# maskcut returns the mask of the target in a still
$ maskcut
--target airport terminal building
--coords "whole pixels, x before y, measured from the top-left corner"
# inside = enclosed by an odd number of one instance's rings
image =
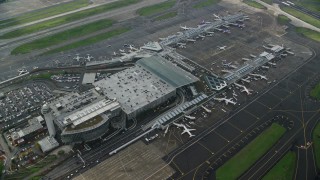
[[[191,84],[199,80],[198,78],[178,67],[174,64],[159,56],[153,56],[151,57],[145,58],[138,60],[135,66],[114,74],[107,78],[94,83],[95,86],[100,88],[105,96],[106,96],[110,99],[113,99],[120,103],[120,105],[123,111],[127,115],[127,119],[131,119],[143,112],[158,106],[172,97],[176,96],[176,90],[181,87]]]
[[[53,138],[57,134],[63,143],[79,143],[98,139],[109,131],[110,126],[116,129],[121,128],[125,128],[126,124],[126,120],[134,118],[143,112],[156,107],[165,102],[170,98],[176,96],[177,89],[189,85],[198,81],[198,78],[178,67],[170,61],[158,56],[149,57],[141,59],[136,62],[135,66],[121,71],[94,83],[95,88],[82,93],[73,92],[56,99],[44,106],[43,112],[48,128],[50,125],[50,134]],[[54,132],[56,128],[58,133]]]

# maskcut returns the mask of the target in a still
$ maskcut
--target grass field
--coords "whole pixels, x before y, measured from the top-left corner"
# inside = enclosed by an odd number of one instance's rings
[[[319,12],[320,12],[320,1],[318,0],[290,0],[293,2],[298,5],[302,6],[312,11]]]
[[[265,175],[262,179],[263,180],[292,180],[293,178],[296,162],[297,159],[296,154],[295,152],[290,151]]]
[[[19,46],[12,51],[11,53],[12,55],[23,54],[28,53],[34,50],[44,49],[45,48],[65,42],[74,38],[76,38],[81,37],[112,26],[113,23],[114,22],[108,19],[104,19],[80,26],[55,34],[42,38],[33,41]]]
[[[282,16],[281,14],[277,16],[277,22],[282,25],[285,25],[291,22],[291,21],[287,16],[283,15]]]
[[[320,83],[314,87],[311,91],[310,93],[311,97],[315,98],[316,99],[320,100]]]
[[[316,161],[317,168],[320,169],[320,124],[319,121],[312,133],[313,145]]]
[[[285,128],[274,122],[269,128],[265,130],[251,142],[240,151],[234,156],[230,159],[216,171],[216,180],[223,180],[236,179],[255,163],[258,159],[262,156],[279,140],[286,130]]]
[[[273,0],[261,0],[264,2],[271,5],[273,2]]]
[[[54,49],[50,50],[44,53],[43,55],[51,54],[65,51],[80,47],[89,45],[108,39],[126,32],[130,30],[129,28],[119,28],[107,32],[79,41]]]
[[[200,8],[201,8],[213,5],[214,4],[218,3],[222,0],[206,0],[202,1],[194,5],[193,8],[197,8],[195,9]]]
[[[287,7],[281,7],[281,9],[290,14],[310,24],[315,26],[316,27],[320,28],[320,21],[310,16],[299,11],[286,6]]]
[[[159,16],[154,19],[156,21],[163,20],[175,17],[176,15],[177,17],[177,12],[176,11],[174,12],[170,12],[163,15]]]
[[[38,20],[52,16],[71,11],[84,7],[89,5],[89,0],[75,0],[77,1],[72,1],[70,2],[57,5],[51,7],[45,8],[35,11],[30,12],[16,17],[0,21],[0,29],[9,27],[11,26],[23,24]]]
[[[244,0],[243,2],[252,7],[260,9],[266,9],[263,5],[255,1],[251,0]]]
[[[171,8],[176,4],[176,0],[169,0],[165,2],[164,2],[149,6],[138,9],[137,12],[140,16],[147,16],[162,12]]]
[[[75,21],[87,17],[95,15],[109,11],[126,6],[136,3],[140,2],[142,0],[121,0],[115,2],[104,5],[89,9],[80,11],[78,12],[67,15],[49,20],[39,23],[21,28],[14,31],[9,32],[0,36],[0,39],[5,39],[14,38],[25,35],[37,32],[43,30],[55,27]]]
[[[300,27],[296,27],[296,32],[304,36],[306,36],[306,37],[314,40],[320,42],[320,33],[309,29]]]
[[[23,179],[32,174],[37,172],[41,169],[49,164],[50,164],[58,158],[54,155],[49,155],[44,159],[32,166],[27,168],[22,168],[20,169],[16,172],[12,174],[8,175],[6,175],[4,179],[9,180],[14,180]]]

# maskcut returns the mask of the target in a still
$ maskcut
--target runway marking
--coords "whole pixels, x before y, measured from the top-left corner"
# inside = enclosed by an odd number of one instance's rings
[[[246,110],[243,111],[249,114],[259,120],[260,118],[250,112]]]
[[[278,96],[271,92],[269,92],[269,94],[281,100],[285,99]]]
[[[213,132],[225,140],[229,143],[230,141],[216,131],[213,131]]]
[[[181,174],[184,175],[183,171],[181,171],[181,170],[178,166],[174,161],[173,159],[172,162]]]
[[[229,123],[230,125],[238,130],[242,133],[244,131],[242,130],[235,125],[229,121],[227,121],[228,125]]]
[[[208,151],[212,154],[214,154],[214,152],[212,151],[204,145],[201,143],[199,142],[201,141],[196,142],[199,144]]]
[[[261,102],[257,100],[254,102],[256,102],[269,109],[270,111],[271,109],[271,108]]]

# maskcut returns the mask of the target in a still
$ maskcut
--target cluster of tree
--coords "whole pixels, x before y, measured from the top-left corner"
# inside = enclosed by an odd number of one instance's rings
[[[6,2],[8,0],[0,0],[0,3]]]

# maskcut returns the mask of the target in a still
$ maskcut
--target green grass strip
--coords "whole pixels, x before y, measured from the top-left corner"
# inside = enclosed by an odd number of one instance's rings
[[[292,21],[286,16],[284,15],[278,15],[277,18],[277,22],[282,25],[285,25],[289,23],[290,22]]]
[[[252,7],[260,9],[266,9],[266,7],[265,7],[261,4],[253,0],[244,0],[243,2]]]
[[[293,2],[297,5],[303,6],[304,7],[312,11],[319,12],[320,12],[320,1],[318,0],[290,0]]]
[[[312,89],[310,93],[311,97],[312,97],[316,99],[320,100],[320,83],[318,84]]]
[[[23,24],[27,23],[46,18],[52,16],[64,13],[78,9],[89,5],[89,0],[77,0],[65,3],[64,3],[34,11],[26,13],[23,14],[16,17],[0,21],[0,29],[6,28],[11,26]]]
[[[194,5],[193,8],[199,9],[197,8],[202,8],[213,5],[214,4],[216,4],[220,2],[222,0],[204,0],[206,1],[202,1]]]
[[[87,17],[95,15],[109,11],[119,8],[123,7],[136,3],[140,2],[142,0],[121,0],[119,1],[113,2],[108,4],[85,10],[84,10],[74,13],[60,17],[55,18],[39,23],[21,28],[7,33],[0,36],[0,39],[7,39],[14,38],[33,33],[43,30],[55,27],[75,21]]]
[[[296,32],[306,37],[316,41],[320,42],[320,33],[316,31],[308,29],[309,28],[297,27],[296,30]]]
[[[261,157],[279,140],[286,130],[285,128],[274,122],[269,128],[265,130],[251,142],[240,151],[234,156],[230,159],[216,171],[216,176],[217,180],[230,180],[237,179],[241,175],[257,161]]]
[[[293,9],[289,7],[282,7],[281,9],[290,14],[293,16],[294,16],[302,20],[303,21],[315,26],[316,27],[320,28],[320,21],[317,19],[312,17],[297,10]]]
[[[169,0],[165,2],[164,2],[149,6],[138,9],[137,12],[140,16],[147,16],[162,12],[171,8],[176,4],[176,0]]]
[[[44,49],[45,48],[65,42],[74,38],[78,38],[89,34],[98,31],[112,26],[113,22],[113,21],[108,19],[104,19],[102,20],[96,21],[91,23],[73,28],[59,33],[42,38],[33,41],[19,46],[12,51],[11,53],[12,55],[23,54],[28,53],[34,50]]]
[[[44,55],[56,53],[65,51],[80,47],[90,45],[113,37],[124,33],[130,30],[130,28],[117,28],[119,29],[112,30],[105,33],[100,34],[86,39],[69,44],[55,49],[53,49],[44,53]]]
[[[290,180],[294,179],[293,176],[295,171],[296,159],[297,161],[296,153],[291,151],[290,151],[265,175],[262,179],[263,180]]]
[[[320,123],[318,123],[312,133],[313,145],[316,160],[316,164],[318,168],[319,170],[320,168]]]
[[[264,2],[268,4],[272,5],[273,1],[274,0],[261,0]]]
[[[177,12],[171,12],[164,14],[155,18],[154,20],[157,21],[163,20],[175,17],[176,15],[177,17]]]

